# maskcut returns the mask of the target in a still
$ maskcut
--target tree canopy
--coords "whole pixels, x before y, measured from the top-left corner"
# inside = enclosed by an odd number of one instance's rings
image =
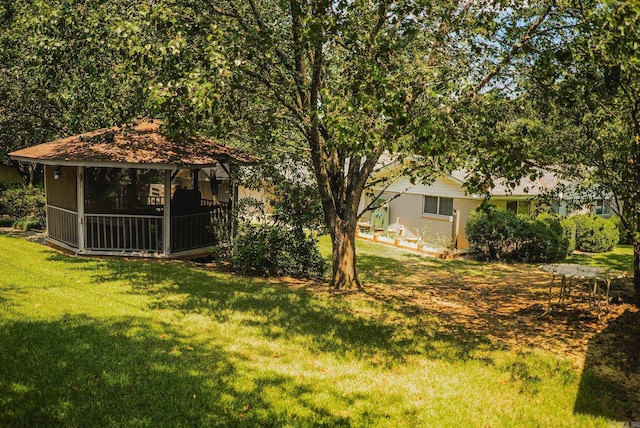
[[[633,242],[635,250],[634,275],[636,298],[640,304],[640,82],[640,57],[638,53],[640,42],[640,6],[637,2],[623,0],[592,3],[582,10],[574,33],[564,48],[541,58],[534,68],[531,91],[535,98],[541,118],[553,125],[553,144],[544,146],[550,161],[562,166],[561,174],[579,184],[576,191],[588,202],[597,198],[607,200],[624,225],[629,241]]]
[[[0,79],[0,87],[12,101],[1,105],[12,114],[7,127],[31,130],[22,141],[48,138],[48,133],[67,133],[99,124],[122,122],[145,111],[163,117],[171,134],[183,134],[199,128],[226,142],[252,146],[274,165],[284,157],[307,166],[313,175],[326,226],[332,238],[333,287],[360,286],[355,266],[355,232],[359,204],[384,153],[408,168],[403,171],[426,179],[466,162],[470,148],[507,137],[508,150],[484,152],[503,159],[503,172],[526,152],[518,146],[518,136],[529,127],[525,124],[490,132],[504,117],[508,99],[518,95],[521,69],[529,67],[541,50],[561,39],[571,18],[559,19],[572,9],[560,1],[462,0],[261,0],[205,2],[194,0],[123,1],[71,0],[20,2],[2,1],[2,40],[10,73]],[[3,146],[11,137],[3,136]]]
[[[8,162],[6,154],[12,150],[93,129],[123,123],[141,114],[145,107],[139,89],[142,79],[140,75],[123,73],[120,67],[122,60],[113,49],[109,41],[112,36],[107,23],[111,17],[126,13],[126,2],[81,2],[58,0],[46,1],[0,0],[0,160]],[[26,168],[27,180],[36,178]]]
[[[469,184],[478,187],[496,177],[504,177],[514,185],[523,176],[537,176],[543,169],[551,170],[571,184],[571,189],[556,188],[556,197],[563,190],[578,202],[589,204],[600,198],[609,201],[612,210],[620,219],[635,249],[634,274],[636,298],[640,302],[640,147],[640,58],[637,53],[640,41],[640,7],[635,1],[576,1],[557,8],[560,13],[551,17],[549,23],[559,29],[553,38],[541,39],[543,43],[518,71],[520,77],[515,80],[514,95],[510,97],[501,91],[479,99],[472,109],[474,117],[483,119],[474,121],[475,144],[471,148],[474,176]]]
[[[453,121],[452,108],[462,108],[492,84],[507,86],[512,68],[527,55],[526,48],[538,37],[551,37],[544,24],[552,11],[552,2],[531,2],[521,7],[512,2],[434,1],[256,1],[219,3],[213,10],[226,61],[230,77],[211,118],[227,136],[240,129],[259,146],[294,152],[309,164],[315,178],[327,228],[332,237],[333,287],[359,285],[355,265],[354,237],[359,203],[383,154],[388,153],[398,162],[410,156],[409,173],[428,179],[462,162],[459,124]]]

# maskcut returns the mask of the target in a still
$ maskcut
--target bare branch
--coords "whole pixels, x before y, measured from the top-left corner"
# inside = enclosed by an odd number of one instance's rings
[[[391,2],[386,0],[385,2],[381,2],[378,8],[378,18],[369,35],[369,41],[373,42],[383,27],[386,20],[386,16],[389,6]]]

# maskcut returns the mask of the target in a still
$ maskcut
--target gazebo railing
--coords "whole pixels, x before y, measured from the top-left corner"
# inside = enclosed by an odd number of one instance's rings
[[[122,215],[104,214],[85,214],[86,224],[85,230],[86,248],[90,250],[122,251],[129,252],[162,252],[163,216]]]
[[[78,228],[79,220],[76,212],[58,207],[47,205],[47,223],[49,238],[77,249],[82,247],[86,250],[93,251],[120,253],[163,253],[163,231],[164,219],[162,215],[145,215],[102,213],[103,214],[85,213],[83,225],[84,246],[80,245]],[[171,215],[170,224],[170,252],[175,253],[209,247],[223,240],[229,234],[229,204],[206,205],[203,203],[201,212],[181,215]]]
[[[126,212],[134,207],[140,208],[147,207],[161,208],[164,204],[164,196],[158,196],[129,197],[119,196],[115,196],[113,197],[106,197],[99,200],[101,201],[85,201],[85,211],[89,213],[102,213],[100,212],[106,208],[100,206],[100,204],[108,206],[108,212],[112,212],[114,210]],[[200,199],[200,207],[207,207],[211,208],[220,206],[224,209],[228,209],[229,204],[228,202],[216,201],[209,199]]]
[[[48,237],[76,248],[78,247],[78,216],[77,212],[50,205],[47,205],[46,214],[47,214],[48,232]]]
[[[180,215],[171,217],[171,248],[172,252],[176,252],[190,250],[215,245],[222,238],[221,236],[227,228],[228,222],[228,205],[210,206],[208,211],[192,214]]]

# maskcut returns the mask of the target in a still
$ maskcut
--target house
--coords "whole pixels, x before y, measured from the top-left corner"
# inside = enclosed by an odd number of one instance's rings
[[[400,235],[409,240],[420,240],[430,243],[435,247],[466,249],[469,245],[465,233],[465,226],[470,214],[478,208],[484,200],[484,196],[467,193],[464,187],[466,171],[460,170],[438,178],[431,184],[416,183],[412,184],[409,177],[400,177],[382,191],[377,207],[363,215],[360,220],[361,229],[373,233]],[[499,180],[490,192],[491,196],[489,203],[503,209],[510,210],[520,214],[530,214],[539,209],[551,210],[562,215],[567,215],[572,212],[570,202],[561,197],[544,206],[538,198],[543,192],[553,189],[560,181],[555,175],[547,173],[535,180],[523,179],[519,185],[512,189]],[[604,201],[600,200],[596,202],[595,212],[600,215],[611,215]],[[369,204],[370,200],[365,198],[360,202],[361,211]]]
[[[79,254],[158,257],[178,257],[205,252],[225,234],[229,234],[233,223],[230,219],[233,204],[237,201],[237,187],[231,179],[236,165],[257,163],[258,158],[208,139],[197,137],[181,141],[169,141],[162,131],[161,122],[156,120],[139,120],[127,125],[104,129],[65,138],[9,153],[10,159],[44,164],[46,207],[47,237],[48,242]]]

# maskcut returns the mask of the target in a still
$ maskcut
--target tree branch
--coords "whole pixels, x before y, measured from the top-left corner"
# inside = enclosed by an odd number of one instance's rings
[[[506,65],[510,64],[514,57],[518,54],[521,49],[523,44],[534,36],[536,31],[545,21],[555,5],[555,0],[553,0],[544,10],[532,25],[525,32],[516,43],[512,45],[510,50],[500,63],[474,87],[473,93],[476,94],[486,86],[495,76],[499,74]]]

